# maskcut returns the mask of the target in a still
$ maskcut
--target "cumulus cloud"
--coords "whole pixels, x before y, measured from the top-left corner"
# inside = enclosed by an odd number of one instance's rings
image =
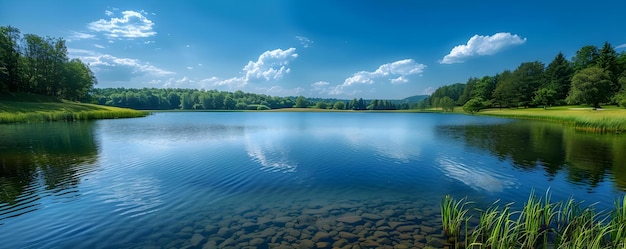
[[[304,48],[308,48],[310,45],[311,44],[315,42],[306,37],[302,36],[296,36],[296,38]]]
[[[417,63],[412,59],[405,59],[397,61],[391,63],[387,63],[380,66],[374,71],[360,71],[345,79],[343,84],[332,87],[328,87],[327,93],[330,95],[338,95],[342,94],[353,95],[359,93],[359,90],[346,91],[346,88],[360,84],[369,85],[376,83],[376,80],[383,78],[388,80],[391,84],[401,84],[409,82],[408,76],[413,75],[421,75],[427,66],[423,64]],[[375,90],[369,89],[373,91]]]
[[[92,31],[101,32],[110,38],[131,38],[148,37],[156,35],[156,32],[152,30],[154,23],[146,17],[147,13],[143,10],[138,12],[129,10],[121,12],[121,17],[116,17],[115,13],[107,10],[105,14],[111,18],[108,20],[102,19],[89,23],[87,27]]]
[[[475,35],[468,40],[467,44],[455,46],[448,55],[444,56],[440,63],[445,64],[462,63],[467,58],[475,56],[492,55],[504,49],[504,48],[525,43],[527,39],[510,33],[497,33],[491,36],[487,36]]]
[[[267,81],[271,79],[280,79],[285,74],[289,73],[290,69],[287,67],[290,62],[299,56],[295,53],[296,49],[294,48],[290,48],[286,50],[278,49],[267,51],[260,55],[256,62],[249,61],[247,65],[242,69],[246,72],[245,76],[247,80],[254,79],[264,79]]]
[[[394,62],[381,65],[379,68],[372,72],[368,71],[361,71],[354,74],[348,78],[344,80],[343,86],[348,86],[356,84],[372,84],[375,82],[374,79],[379,78],[393,76],[400,76],[394,80],[392,78],[391,83],[405,83],[409,81],[405,77],[409,75],[422,74],[427,65],[417,63],[412,59],[405,59]]]
[[[281,79],[286,74],[290,73],[289,63],[297,58],[298,55],[295,48],[290,48],[286,50],[278,49],[266,51],[260,55],[256,61],[249,61],[247,65],[243,69],[245,74],[240,77],[235,77],[218,82],[217,85],[234,85],[243,86],[252,81],[268,81]]]
[[[134,77],[142,76],[147,74],[155,76],[165,76],[174,74],[174,73],[154,66],[136,59],[128,58],[120,58],[112,55],[99,53],[94,51],[75,49],[67,49],[71,57],[78,58],[89,65],[89,66],[98,77],[98,79],[106,81],[129,81]]]

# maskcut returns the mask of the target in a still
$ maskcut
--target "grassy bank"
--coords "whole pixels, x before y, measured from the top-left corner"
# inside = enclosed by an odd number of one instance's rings
[[[529,198],[520,210],[512,210],[513,203],[505,204],[495,203],[485,210],[471,209],[472,203],[464,199],[456,200],[448,196],[444,197],[441,203],[441,210],[443,230],[453,248],[626,248],[626,199],[619,199],[615,201],[614,209],[607,212],[598,212],[591,206],[583,207],[580,202],[570,199],[564,202],[551,202],[549,192],[543,197],[538,197],[531,193]],[[470,217],[475,214],[479,219]]]
[[[90,104],[78,103],[39,95],[19,93],[14,94],[10,93],[4,93],[0,95],[0,123],[33,122],[64,121],[122,118],[141,117],[148,115],[148,112],[138,111],[130,109],[104,106]]]
[[[542,120],[560,123],[573,126],[579,130],[594,132],[610,133],[620,133],[626,131],[626,109],[613,107],[595,110],[589,107],[564,106],[547,109],[539,108],[517,109],[490,109],[482,110],[477,114],[484,115],[525,119]]]

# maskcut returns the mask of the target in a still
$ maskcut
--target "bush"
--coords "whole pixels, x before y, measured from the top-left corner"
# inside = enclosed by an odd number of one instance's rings
[[[257,108],[257,110],[271,110],[271,108],[265,105],[258,105]]]
[[[464,106],[463,104],[463,110],[468,113],[472,114],[481,110],[485,108],[482,98],[473,98],[466,102]]]

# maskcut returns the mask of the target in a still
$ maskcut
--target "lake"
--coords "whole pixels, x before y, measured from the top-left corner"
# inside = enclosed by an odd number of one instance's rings
[[[484,207],[496,200],[523,204],[532,190],[542,195],[549,189],[554,201],[563,200],[571,196],[602,209],[611,208],[615,198],[625,196],[626,182],[626,136],[610,134],[601,135],[578,132],[572,128],[550,123],[453,114],[375,113],[186,112],[160,112],[144,118],[34,124],[0,124],[0,248],[237,248],[342,247],[359,243],[363,247],[382,245],[441,246],[439,203],[446,193],[458,198],[466,197]]]

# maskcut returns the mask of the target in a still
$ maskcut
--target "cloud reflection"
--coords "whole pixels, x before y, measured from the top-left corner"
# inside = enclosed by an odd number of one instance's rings
[[[256,133],[257,137],[250,134],[246,134],[245,146],[248,156],[254,161],[259,163],[266,170],[274,172],[280,172],[284,173],[291,172],[295,172],[297,167],[297,163],[289,158],[289,149],[280,142],[281,138],[280,137],[282,133],[278,132],[276,133],[269,132],[265,133]]]
[[[440,167],[444,172],[446,176],[457,180],[476,190],[481,190],[493,193],[503,192],[505,189],[511,187],[516,184],[512,176],[504,175],[494,172],[476,165],[472,167],[457,161],[454,158],[442,156],[436,160]]]

